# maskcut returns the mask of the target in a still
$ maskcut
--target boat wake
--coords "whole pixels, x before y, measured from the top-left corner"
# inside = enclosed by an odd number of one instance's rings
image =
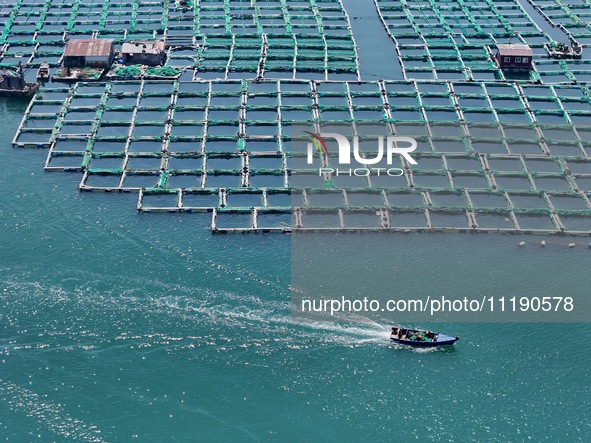
[[[38,394],[17,384],[0,380],[0,399],[6,403],[11,410],[21,412],[43,424],[45,428],[65,438],[85,442],[101,443],[105,441],[101,436],[101,430],[96,426],[88,425],[79,419],[72,417],[65,412],[63,406],[52,402],[44,398]]]
[[[1,279],[5,291],[2,295],[10,310],[17,312],[45,312],[47,318],[53,318],[56,313],[71,318],[83,318],[95,326],[91,337],[88,333],[83,337],[85,345],[91,348],[99,341],[104,342],[125,337],[135,337],[139,340],[148,337],[162,336],[164,327],[165,335],[181,340],[196,336],[209,337],[235,337],[235,331],[240,331],[240,336],[246,340],[253,338],[270,343],[277,340],[297,345],[297,342],[352,345],[375,344],[390,345],[389,328],[364,317],[325,319],[305,318],[291,314],[290,296],[287,291],[282,293],[266,285],[259,295],[248,294],[205,288],[191,288],[178,284],[170,284],[155,279],[143,280],[141,286],[125,280],[107,287],[99,275],[87,275],[85,284],[72,287],[60,287],[29,279],[26,275]],[[42,332],[42,336],[69,335],[78,341],[76,329],[63,330],[58,321],[50,331]],[[32,316],[31,321],[37,323],[39,319]]]
[[[379,342],[388,343],[389,330],[385,327],[369,320],[361,322],[343,322],[313,321],[290,315],[290,303],[263,300],[254,296],[247,296],[223,292],[210,293],[206,300],[200,300],[193,298],[172,296],[153,298],[149,301],[155,306],[173,313],[182,314],[184,319],[199,323],[203,320],[210,322],[212,326],[230,327],[235,328],[240,327],[251,330],[291,337],[294,340],[301,339],[305,340],[316,339],[321,341],[342,342],[350,344],[374,343]],[[235,304],[240,301],[240,305]]]

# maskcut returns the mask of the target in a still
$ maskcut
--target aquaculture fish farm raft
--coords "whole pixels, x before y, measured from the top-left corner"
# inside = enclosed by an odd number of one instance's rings
[[[12,65],[22,62],[32,66],[47,63],[54,68],[60,65],[66,41],[70,39],[109,38],[120,44],[127,41],[153,39],[165,39],[168,44],[168,58],[167,65],[187,69],[184,78],[189,80],[193,77],[233,78],[275,76],[326,79],[330,77],[354,79],[358,77],[357,55],[348,16],[339,1],[305,0],[283,0],[271,2],[207,1],[186,2],[185,6],[173,1],[86,1],[72,0],[58,1],[50,0],[38,1],[0,0],[0,17],[6,22],[0,37],[0,64]]]
[[[591,174],[589,170],[590,128],[581,124],[591,117],[589,89],[577,86],[518,85],[513,83],[431,82],[375,82],[245,81],[79,83],[71,88],[46,89],[32,101],[14,142],[16,146],[49,147],[45,169],[82,172],[81,191],[139,191],[139,211],[213,211],[215,230],[230,228],[235,221],[249,221],[239,229],[288,229],[293,205],[295,227],[308,228],[457,229],[588,233],[590,217]],[[312,121],[319,125],[340,125],[355,133],[361,124],[381,125],[392,133],[411,133],[419,140],[418,165],[411,168],[402,159],[403,177],[320,176],[311,167],[295,168],[306,153],[294,148],[296,142],[286,129],[293,125],[304,125]],[[265,214],[282,223],[278,226],[262,224]],[[309,222],[319,214],[325,214],[325,225]]]
[[[529,14],[517,0],[453,0],[449,1],[419,0],[408,1],[374,0],[386,31],[396,44],[396,51],[406,79],[440,79],[453,80],[460,79],[489,81],[504,80],[527,81],[545,83],[566,83],[587,82],[591,80],[590,63],[588,56],[583,60],[558,60],[548,57],[546,46],[557,38],[570,44],[575,43],[587,46],[591,41],[588,34],[591,28],[587,23],[584,27],[581,19],[570,9],[568,28],[563,25],[567,20],[553,21],[551,17],[564,18],[566,14],[557,14],[532,7]],[[533,49],[535,61],[534,69],[527,73],[501,70],[494,62],[493,55],[497,44],[507,44],[512,43],[527,44]],[[585,17],[590,16],[589,4],[585,1],[587,8],[585,13],[580,7],[575,11]],[[550,2],[531,2],[535,6]],[[552,36],[544,32],[542,25]],[[541,20],[535,21],[530,14]]]
[[[585,6],[550,2],[556,7],[536,9],[540,2],[473,0],[400,2],[376,0],[367,2],[384,26],[371,32],[388,34],[392,43],[389,56],[399,60],[402,80],[361,80],[359,65],[377,63],[383,54],[359,55],[350,23],[353,19],[340,1],[223,1],[180,2],[76,3],[0,1],[0,15],[7,18],[2,38],[2,63],[14,64],[16,51],[33,66],[44,61],[57,67],[66,40],[77,35],[110,38],[118,42],[150,38],[167,39],[168,65],[185,71],[178,80],[146,80],[81,82],[69,85],[50,82],[31,101],[13,141],[14,147],[47,149],[45,170],[79,173],[81,191],[137,192],[139,212],[210,213],[214,233],[369,230],[400,232],[495,232],[591,236],[591,93]],[[417,141],[416,166],[399,157],[391,167],[401,170],[401,176],[339,173],[335,145],[313,165],[306,164],[308,139],[302,129],[318,133],[336,128],[342,134],[361,137],[362,156],[372,159],[373,134],[413,136]],[[525,43],[533,49],[535,67],[525,73],[498,68],[493,58],[496,44]],[[546,47],[558,41],[583,47],[582,59],[552,59]],[[334,171],[319,174],[319,164]]]

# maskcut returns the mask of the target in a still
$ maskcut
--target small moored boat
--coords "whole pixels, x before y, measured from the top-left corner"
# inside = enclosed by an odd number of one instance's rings
[[[392,326],[392,332],[389,338],[397,343],[418,347],[430,347],[449,346],[454,344],[454,343],[461,338],[458,336],[454,337],[429,331],[403,328],[398,326]]]
[[[37,80],[40,81],[48,81],[50,77],[50,67],[48,63],[41,63],[41,64],[38,69],[37,74]]]

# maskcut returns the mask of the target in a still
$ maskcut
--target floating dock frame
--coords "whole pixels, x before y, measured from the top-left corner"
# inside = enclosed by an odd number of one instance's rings
[[[231,80],[194,82],[150,81],[79,83],[69,88],[47,88],[31,101],[14,141],[15,146],[48,147],[45,170],[82,173],[80,191],[139,192],[138,212],[212,212],[214,230],[269,230],[282,232],[299,227],[292,216],[292,208],[300,208],[301,229],[401,229],[576,233],[591,231],[591,165],[588,122],[591,117],[589,89],[580,86],[436,81],[398,81],[352,82],[301,80]],[[333,124],[355,135],[367,125],[377,125],[389,133],[412,133],[420,146],[413,154],[419,165],[398,164],[404,174],[400,177],[321,175],[312,166],[301,165],[306,155],[303,140],[292,132],[296,126],[308,125],[311,119],[318,128]],[[324,159],[326,167],[331,167],[336,159],[332,155]]]

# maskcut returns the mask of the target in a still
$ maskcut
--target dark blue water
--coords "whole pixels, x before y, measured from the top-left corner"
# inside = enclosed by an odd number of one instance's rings
[[[343,4],[348,14],[359,55],[359,67],[360,75],[363,80],[373,81],[381,79],[397,80],[403,78],[402,69],[396,54],[395,44],[388,36],[379,17],[378,11],[370,1],[343,0]],[[372,32],[368,32],[371,28]]]

